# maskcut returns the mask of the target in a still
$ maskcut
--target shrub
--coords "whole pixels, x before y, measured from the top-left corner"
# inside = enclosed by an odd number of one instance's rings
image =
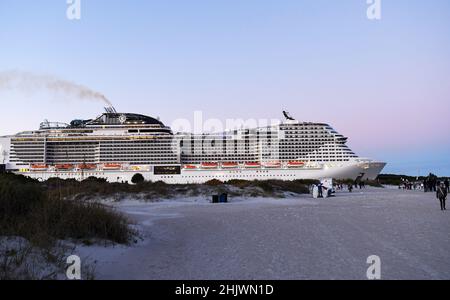
[[[145,180],[143,175],[139,173],[135,173],[137,174],[134,174],[131,180],[132,183],[137,184],[143,183]]]
[[[252,182],[252,185],[258,187],[262,189],[266,192],[273,192],[274,188],[270,181],[258,181],[256,180]]]
[[[206,185],[211,186],[216,186],[223,185],[223,182],[222,181],[215,179],[213,179],[208,181],[204,184]]]
[[[251,185],[251,182],[246,180],[238,179],[233,179],[228,181],[225,183],[236,187],[243,188],[247,187]]]
[[[97,183],[107,183],[107,179],[106,178],[102,178],[91,176],[87,178],[82,181],[86,183],[88,182]]]
[[[71,238],[80,240],[95,239],[109,240],[117,243],[124,244],[128,243],[132,235],[132,233],[128,226],[130,222],[123,215],[104,205],[96,202],[76,200],[62,200],[55,198],[44,202],[40,209],[32,218],[37,223],[41,223],[45,230],[52,237],[59,239],[64,239]]]
[[[9,174],[0,178],[0,217],[3,219],[8,219],[15,216],[26,216],[31,210],[34,205],[42,200],[43,196],[43,189],[37,181],[28,180],[24,180],[24,178],[18,177],[12,177]]]
[[[0,178],[0,236],[21,236],[35,244],[48,244],[58,239],[88,239],[92,238],[105,239],[120,243],[126,243],[133,237],[134,233],[129,227],[129,220],[121,214],[106,206],[92,201],[68,200],[67,196],[80,191],[86,183],[53,179],[45,183],[32,180],[26,180],[19,176],[4,173]]]

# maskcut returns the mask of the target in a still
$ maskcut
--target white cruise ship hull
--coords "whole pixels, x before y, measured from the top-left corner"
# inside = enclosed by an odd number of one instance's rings
[[[142,174],[147,181],[161,181],[171,184],[194,184],[203,183],[215,179],[222,181],[226,181],[235,179],[250,180],[283,180],[316,179],[328,178],[341,179],[351,179],[374,180],[380,173],[386,164],[379,162],[367,162],[347,162],[339,164],[325,164],[321,166],[300,168],[266,169],[262,168],[256,169],[243,168],[231,169],[182,169],[180,174],[173,174],[155,175],[151,166],[138,171],[134,170],[108,170],[74,171],[29,171],[15,172],[29,177],[43,181],[53,178],[71,179],[82,180],[92,176],[105,179],[109,182],[126,182],[130,183],[133,176],[138,173]]]

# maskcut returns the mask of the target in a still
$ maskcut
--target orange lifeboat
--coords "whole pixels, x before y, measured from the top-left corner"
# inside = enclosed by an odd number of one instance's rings
[[[266,168],[279,168],[281,167],[281,163],[279,162],[268,162],[266,163],[265,163],[262,165]]]
[[[183,168],[186,169],[192,170],[193,169],[197,169],[197,166],[195,165],[184,165]]]
[[[201,166],[202,168],[207,169],[214,169],[218,167],[218,163],[208,162],[206,163],[202,163]]]
[[[257,162],[247,162],[243,165],[247,168],[260,168],[261,166],[261,164]]]
[[[77,167],[81,170],[93,170],[97,168],[96,164],[79,164]]]
[[[106,170],[120,170],[121,168],[121,164],[111,163],[106,163],[105,165],[104,163],[103,169]]]
[[[49,167],[45,164],[35,164],[31,165],[31,170],[37,171],[38,170],[45,170]]]
[[[306,164],[304,162],[300,161],[291,161],[287,163],[287,166],[291,168],[294,167],[302,167]]]
[[[236,168],[238,167],[238,163],[230,162],[223,162],[222,164],[222,168]]]
[[[55,164],[55,169],[58,170],[69,170],[73,169],[74,166],[71,164],[57,164],[56,166]]]

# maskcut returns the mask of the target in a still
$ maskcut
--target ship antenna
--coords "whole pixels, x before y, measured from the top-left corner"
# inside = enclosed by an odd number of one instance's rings
[[[289,112],[285,111],[283,111],[284,117],[288,120],[295,121],[295,119],[291,116]]]

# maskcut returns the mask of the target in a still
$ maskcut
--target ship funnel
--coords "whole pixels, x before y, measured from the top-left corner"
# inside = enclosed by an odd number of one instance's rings
[[[116,109],[112,106],[108,106],[110,107],[104,107],[105,111],[108,113],[117,113]]]

